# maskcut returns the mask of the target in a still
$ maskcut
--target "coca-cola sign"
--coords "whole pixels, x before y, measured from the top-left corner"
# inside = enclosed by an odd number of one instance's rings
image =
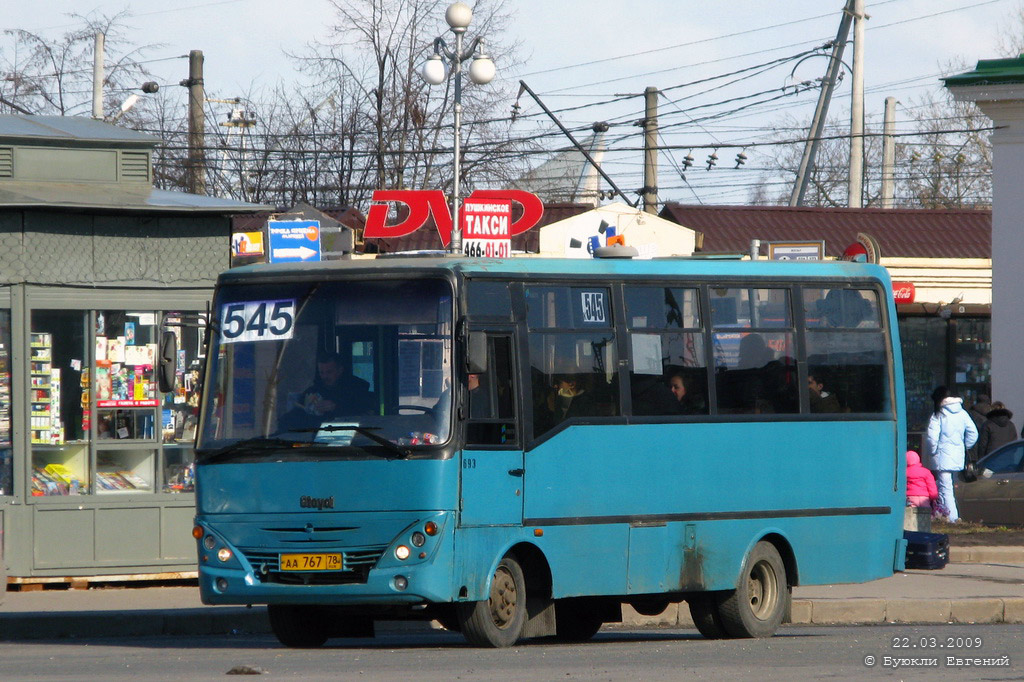
[[[911,282],[897,282],[893,281],[892,285],[894,300],[898,304],[914,303],[916,294],[916,286]]]

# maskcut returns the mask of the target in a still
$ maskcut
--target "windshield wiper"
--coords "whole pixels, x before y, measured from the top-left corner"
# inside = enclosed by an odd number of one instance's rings
[[[411,450],[404,448],[385,438],[374,433],[379,427],[368,427],[349,424],[342,425],[326,425],[316,428],[291,430],[294,432],[326,432],[349,431],[355,432],[384,447],[391,452],[397,455],[401,459],[406,459],[412,454]]]
[[[272,435],[270,436],[261,436],[240,440],[212,451],[207,455],[201,456],[200,461],[207,462],[217,459],[225,458],[230,455],[243,454],[249,450],[260,451],[260,450],[309,447],[316,444],[311,442],[286,439]]]

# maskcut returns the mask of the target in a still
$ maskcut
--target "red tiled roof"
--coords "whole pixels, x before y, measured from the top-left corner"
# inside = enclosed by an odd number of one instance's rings
[[[705,234],[702,253],[748,252],[751,240],[759,239],[763,242],[802,241],[825,241],[826,256],[840,257],[846,247],[856,242],[857,233],[869,234],[878,242],[882,257],[947,258],[991,258],[991,210],[862,209],[773,206],[716,206],[667,203],[659,216]]]

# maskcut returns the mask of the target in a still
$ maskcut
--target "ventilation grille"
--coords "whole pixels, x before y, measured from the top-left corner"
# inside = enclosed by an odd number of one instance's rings
[[[131,181],[148,182],[150,178],[149,173],[149,154],[145,152],[138,152],[122,151],[120,155],[120,160],[121,170],[120,175],[123,180]]]
[[[0,178],[12,178],[14,174],[13,151],[13,147],[4,147],[0,146]]]

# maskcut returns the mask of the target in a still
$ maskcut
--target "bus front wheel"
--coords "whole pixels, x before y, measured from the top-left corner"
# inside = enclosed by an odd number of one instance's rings
[[[321,646],[328,640],[328,628],[321,610],[316,607],[309,606],[275,605],[268,605],[268,615],[272,630],[280,643],[288,647],[297,648],[316,648]]]
[[[739,638],[758,638],[769,637],[777,630],[787,612],[790,597],[784,564],[778,550],[770,542],[762,541],[756,544],[744,562],[743,572],[736,590],[729,592],[719,603],[718,610],[722,626],[728,635]]]
[[[520,639],[526,620],[526,591],[524,574],[517,561],[510,554],[500,561],[492,577],[489,598],[485,601],[458,604],[457,611],[460,629],[467,641],[474,646],[499,648],[512,646]]]

